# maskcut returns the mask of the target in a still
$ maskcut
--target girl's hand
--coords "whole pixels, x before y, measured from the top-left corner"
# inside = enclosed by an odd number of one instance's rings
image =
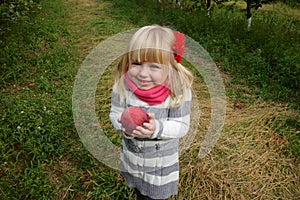
[[[124,127],[122,127],[122,131],[128,136],[131,137],[148,138],[149,138],[154,134],[156,127],[155,121],[155,117],[154,113],[148,113],[149,117],[150,118],[149,123],[143,123],[143,126],[137,126],[137,128],[136,129],[132,131],[132,133],[126,131]]]

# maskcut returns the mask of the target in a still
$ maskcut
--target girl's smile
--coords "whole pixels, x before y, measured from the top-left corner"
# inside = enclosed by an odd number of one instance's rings
[[[165,73],[164,66],[161,64],[149,62],[140,62],[142,63],[137,62],[133,62],[130,66],[129,64],[128,74],[129,78],[135,83],[137,87],[143,90],[146,90],[162,84],[166,81],[167,77],[167,73]]]
[[[150,85],[151,83],[151,81],[143,80],[142,80],[138,78],[137,79],[138,85],[143,86],[141,87],[146,87]]]

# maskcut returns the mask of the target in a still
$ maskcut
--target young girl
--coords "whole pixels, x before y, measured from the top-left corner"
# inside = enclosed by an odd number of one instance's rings
[[[121,173],[125,178],[128,185],[134,187],[136,193],[137,199],[166,199],[172,195],[177,194],[178,190],[179,168],[178,159],[178,150],[179,138],[183,136],[188,132],[190,123],[190,108],[192,95],[191,93],[192,75],[185,67],[180,64],[184,48],[184,34],[177,32],[173,32],[171,29],[157,25],[141,27],[131,38],[128,48],[127,53],[123,55],[117,67],[115,82],[112,93],[112,103],[110,115],[110,119],[114,127],[122,133]],[[131,132],[126,131],[120,122],[120,118],[124,110],[131,106],[138,106],[143,108],[147,112],[150,119],[148,123],[144,123]]]

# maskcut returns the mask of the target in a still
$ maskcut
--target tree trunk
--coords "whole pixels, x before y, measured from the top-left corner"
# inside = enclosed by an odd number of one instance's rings
[[[207,16],[210,16],[211,2],[211,0],[207,0],[207,7],[206,5],[207,11]]]
[[[246,0],[247,4],[247,10],[246,8],[247,12],[247,31],[250,31],[251,23],[252,16],[251,9],[252,0]]]

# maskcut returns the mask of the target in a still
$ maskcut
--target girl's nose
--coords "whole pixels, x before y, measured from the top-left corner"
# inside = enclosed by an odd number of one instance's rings
[[[148,71],[148,67],[144,64],[143,64],[140,69],[139,74],[140,77],[147,77],[149,72]]]

